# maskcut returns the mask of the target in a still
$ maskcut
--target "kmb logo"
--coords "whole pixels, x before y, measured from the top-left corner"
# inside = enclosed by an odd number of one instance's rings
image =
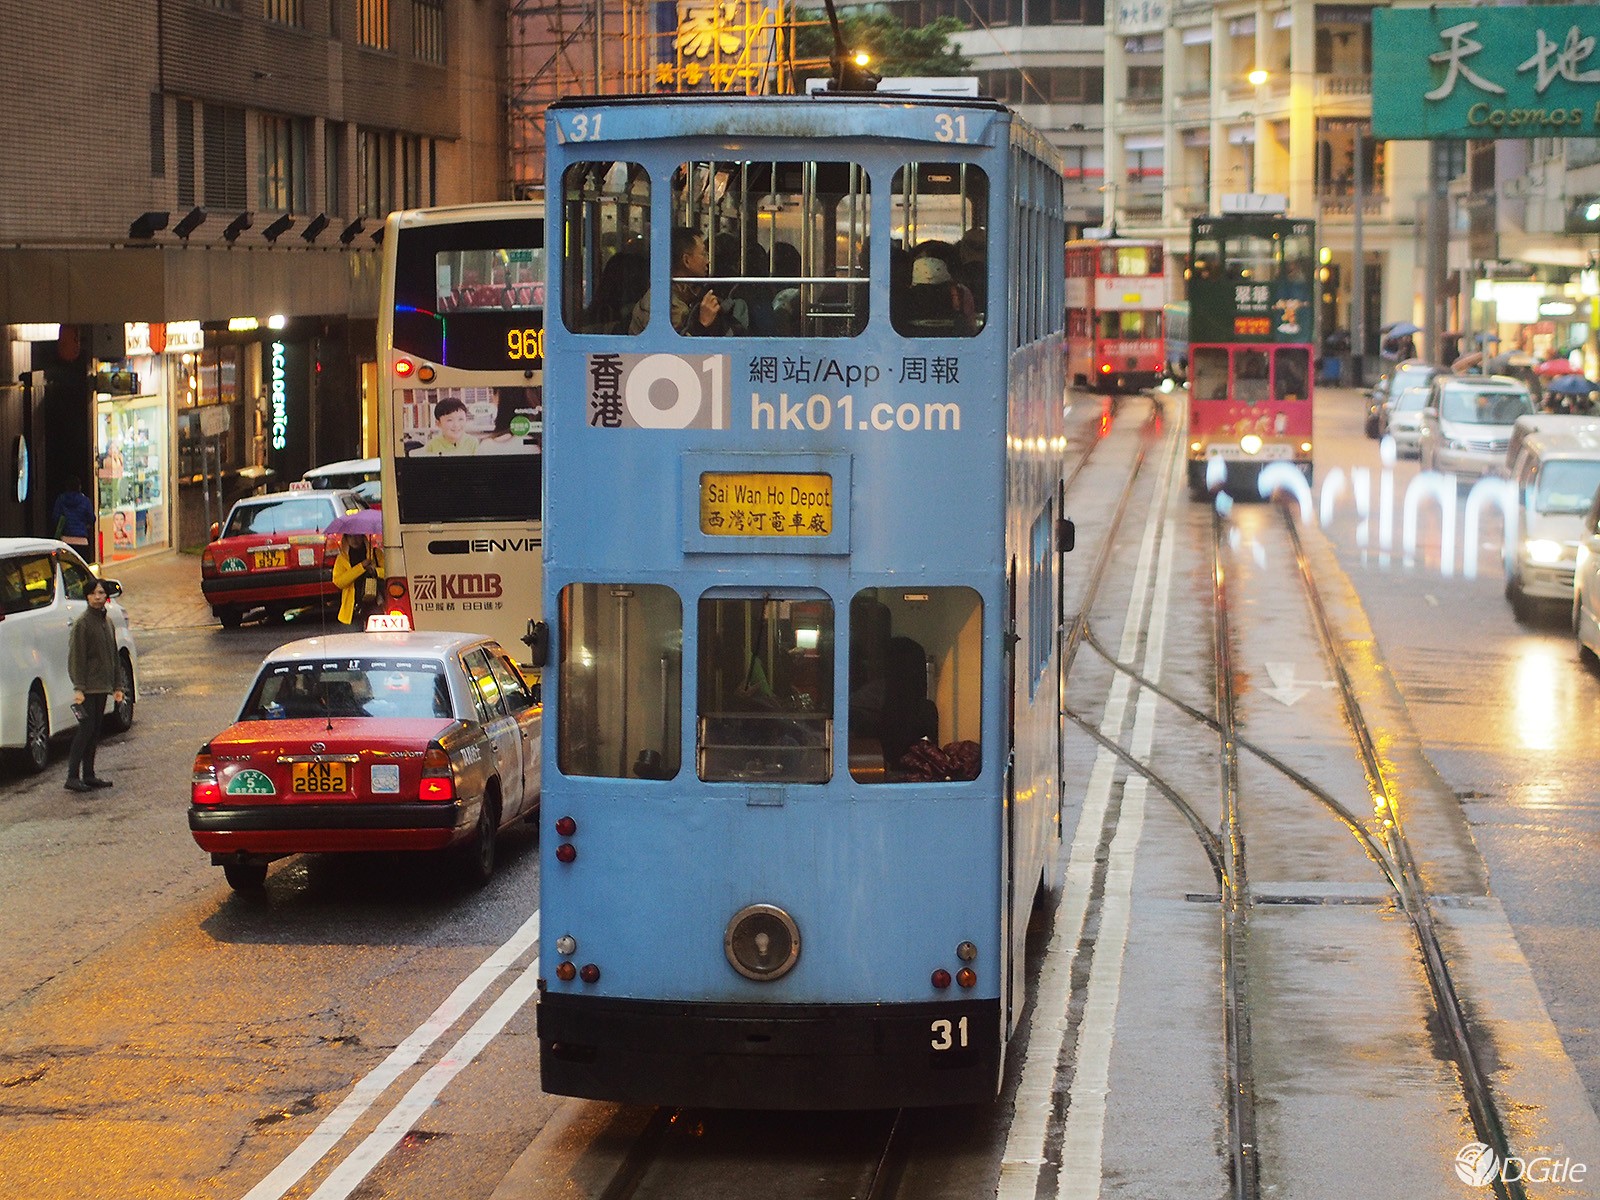
[[[454,573],[437,575],[417,575],[413,592],[414,599],[431,601],[454,599],[495,599],[503,595],[501,576],[496,573]]]

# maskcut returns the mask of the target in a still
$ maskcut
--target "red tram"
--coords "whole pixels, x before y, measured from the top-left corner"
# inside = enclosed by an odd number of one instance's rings
[[[1109,392],[1129,392],[1157,385],[1164,371],[1163,310],[1167,297],[1162,245],[1159,241],[1109,237],[1071,240],[1065,246],[1066,300],[1066,379],[1071,386]]]

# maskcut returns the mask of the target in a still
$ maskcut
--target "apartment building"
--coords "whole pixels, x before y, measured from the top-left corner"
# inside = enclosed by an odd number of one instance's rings
[[[198,541],[233,497],[263,484],[282,484],[318,462],[376,452],[374,342],[382,217],[396,207],[497,199],[507,189],[504,102],[506,4],[492,0],[0,0],[0,21],[16,54],[0,85],[0,354],[0,435],[12,485],[0,499],[0,531],[44,533],[44,513],[68,476],[78,476],[101,509],[100,555],[109,558]]]

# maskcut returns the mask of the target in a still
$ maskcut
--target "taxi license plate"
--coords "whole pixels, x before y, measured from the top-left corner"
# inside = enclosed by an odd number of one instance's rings
[[[258,550],[253,552],[255,569],[274,568],[285,567],[286,561],[286,549],[274,549],[270,550]]]
[[[296,794],[331,794],[348,792],[348,764],[337,762],[300,762],[293,764],[292,781],[292,791]]]

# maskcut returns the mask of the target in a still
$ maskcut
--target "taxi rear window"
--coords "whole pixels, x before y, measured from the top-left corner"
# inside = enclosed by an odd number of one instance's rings
[[[348,717],[393,718],[449,718],[454,716],[442,663],[428,661],[380,659],[341,659],[337,661],[269,663],[263,668],[241,714],[241,721],[261,720]]]

